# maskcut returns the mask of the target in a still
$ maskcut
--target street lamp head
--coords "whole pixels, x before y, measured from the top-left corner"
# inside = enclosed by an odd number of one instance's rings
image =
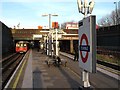
[[[84,8],[87,8],[88,6],[88,1],[86,0],[84,0]]]
[[[115,5],[117,2],[114,2]]]
[[[83,15],[86,16],[87,14],[91,14],[93,10],[95,4],[94,0],[91,0],[89,4],[88,5],[88,0],[84,0],[84,2],[81,1],[83,0],[77,0],[78,7],[79,13],[85,14]]]
[[[44,14],[41,16],[46,17],[44,16],[49,16],[49,30],[51,27],[51,16],[59,16],[56,14]]]
[[[89,4],[89,13],[91,14],[93,10],[95,4],[94,1],[91,1]]]
[[[78,7],[79,13],[81,13],[83,9],[82,1],[81,0],[77,0]]]
[[[114,3],[116,7],[116,26],[118,23],[118,19],[117,8],[117,2],[114,2]]]
[[[48,16],[48,14],[44,14],[42,15],[43,17]]]
[[[49,15],[54,16],[59,16],[56,14],[43,14],[42,16],[44,17]]]
[[[56,14],[52,14],[52,16],[59,16]]]

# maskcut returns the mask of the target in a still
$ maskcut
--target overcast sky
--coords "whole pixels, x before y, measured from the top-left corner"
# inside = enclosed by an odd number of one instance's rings
[[[77,22],[83,18],[83,16],[82,14],[78,12],[77,0],[1,0],[0,3],[0,9],[1,21],[9,27],[13,28],[15,25],[16,27],[19,22],[20,24],[20,28],[38,28],[39,25],[45,26],[49,26],[48,17],[42,17],[42,14],[58,14],[58,16],[56,17],[52,16],[51,20],[53,21],[57,21],[60,24],[66,22],[71,21],[73,20]],[[95,5],[92,14],[97,16],[96,17],[97,21],[101,18],[105,16],[106,15],[110,14],[114,9],[115,11],[115,6],[114,2],[115,0],[95,0]],[[120,1],[118,0],[116,0],[116,2]],[[89,3],[90,0],[88,0]]]

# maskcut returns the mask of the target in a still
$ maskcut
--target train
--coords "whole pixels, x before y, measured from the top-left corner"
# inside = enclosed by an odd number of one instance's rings
[[[29,48],[28,47],[28,42],[26,41],[18,41],[16,44],[16,48],[15,46],[16,50],[16,53],[26,53],[27,52]]]

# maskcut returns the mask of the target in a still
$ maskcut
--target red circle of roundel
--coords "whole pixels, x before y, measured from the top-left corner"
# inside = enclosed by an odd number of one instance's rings
[[[83,34],[80,41],[80,45],[82,45],[83,38],[84,40],[85,38],[86,44],[87,46],[88,44],[88,39],[86,35],[87,34]],[[83,63],[85,63],[87,61],[88,57],[88,53],[87,51],[85,57],[83,57],[82,52],[81,50],[80,53]]]

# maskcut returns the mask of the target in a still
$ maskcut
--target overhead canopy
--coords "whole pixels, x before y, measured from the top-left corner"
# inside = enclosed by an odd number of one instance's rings
[[[34,34],[33,37],[33,39],[38,39],[42,38],[42,35],[36,34]]]

